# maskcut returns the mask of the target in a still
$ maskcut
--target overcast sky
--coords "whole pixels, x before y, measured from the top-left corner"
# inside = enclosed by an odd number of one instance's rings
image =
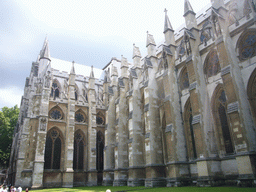
[[[51,56],[60,59],[87,65],[102,68],[114,57],[120,58],[123,54],[131,63],[132,57],[133,43],[140,47],[142,54],[146,55],[146,33],[147,31],[154,36],[156,42],[161,42],[164,38],[163,30],[164,24],[164,9],[168,9],[168,14],[174,30],[185,22],[183,17],[184,11],[184,0],[160,0],[162,1],[151,0],[71,0],[0,0],[0,108],[6,106],[11,107],[16,104],[20,105],[20,100],[22,95],[26,77],[29,76],[32,61],[35,62],[47,33],[48,36]],[[211,2],[209,0],[189,0],[195,12],[199,11]]]

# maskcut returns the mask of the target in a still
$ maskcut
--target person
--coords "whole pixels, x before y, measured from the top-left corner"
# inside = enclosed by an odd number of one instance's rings
[[[8,192],[7,189],[7,187],[5,185],[2,191],[3,192]]]
[[[26,188],[26,192],[29,192],[28,188]]]
[[[18,192],[22,192],[22,189],[19,185],[18,190]]]
[[[0,188],[0,192],[4,191],[3,190],[3,185],[1,185]]]

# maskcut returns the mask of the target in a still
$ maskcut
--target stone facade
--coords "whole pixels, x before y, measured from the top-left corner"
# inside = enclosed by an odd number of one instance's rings
[[[114,58],[101,70],[55,59],[50,56],[47,38],[37,60],[32,63],[31,73],[27,79],[21,103],[21,112],[14,136],[9,173],[9,182],[18,186],[35,188],[60,186],[64,187],[106,185],[123,186],[139,186],[144,185],[148,187],[193,185],[204,186],[230,185],[251,186],[256,184],[256,73],[256,0],[213,0],[201,13],[195,14],[189,1],[185,0],[184,7],[185,25],[174,31],[165,10],[164,32],[165,42],[156,46],[153,36],[147,32],[147,56],[142,57],[139,48],[133,45],[133,63],[129,63],[123,55],[121,60]]]

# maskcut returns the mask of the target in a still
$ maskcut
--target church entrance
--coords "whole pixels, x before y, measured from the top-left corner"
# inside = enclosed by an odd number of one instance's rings
[[[96,163],[97,173],[97,179],[98,185],[102,185],[103,178],[104,162],[104,136],[102,132],[100,131],[98,131],[97,134],[97,149],[96,147],[97,152],[96,159],[97,159]]]

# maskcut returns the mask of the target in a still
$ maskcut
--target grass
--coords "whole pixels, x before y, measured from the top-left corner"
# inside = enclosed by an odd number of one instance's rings
[[[100,186],[96,187],[87,187],[67,188],[55,188],[49,189],[35,190],[35,192],[106,192],[107,189],[109,189],[113,192],[123,191],[132,192],[182,192],[256,192],[256,188],[248,188],[228,187],[179,187],[169,188],[165,187],[159,188],[155,188],[135,187],[113,187],[109,186],[107,187],[103,186]]]

